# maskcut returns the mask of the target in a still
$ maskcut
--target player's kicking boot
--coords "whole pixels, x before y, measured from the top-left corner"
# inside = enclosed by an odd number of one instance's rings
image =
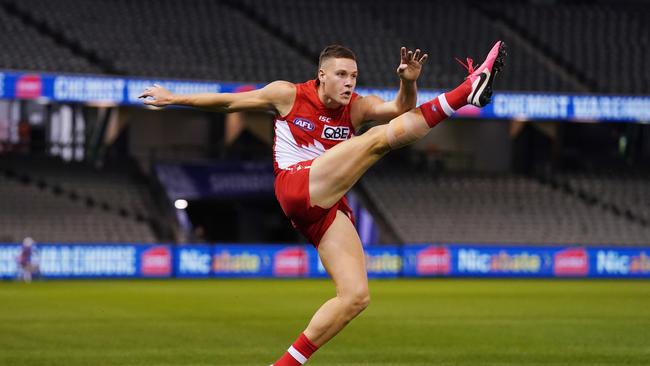
[[[472,84],[472,90],[467,99],[467,102],[478,107],[482,107],[490,103],[492,92],[492,85],[495,77],[501,70],[504,64],[504,59],[507,54],[505,49],[506,47],[504,42],[498,41],[493,47],[482,64],[475,70],[473,66],[473,60],[470,58],[466,58],[467,64],[457,59],[457,61],[467,69],[469,73],[468,78]]]

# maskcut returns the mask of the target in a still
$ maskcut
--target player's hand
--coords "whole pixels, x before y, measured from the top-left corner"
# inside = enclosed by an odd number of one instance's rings
[[[144,99],[143,102],[144,104],[159,107],[163,107],[168,105],[173,104],[173,93],[161,86],[157,84],[153,84],[153,86],[146,88],[142,94],[138,98]]]
[[[397,72],[400,78],[404,81],[416,81],[421,73],[422,66],[428,57],[427,53],[422,55],[420,49],[416,49],[415,52],[409,50],[405,47],[401,47],[401,57],[400,64],[397,69]]]

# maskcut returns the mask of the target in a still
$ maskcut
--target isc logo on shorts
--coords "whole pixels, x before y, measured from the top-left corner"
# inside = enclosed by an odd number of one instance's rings
[[[321,137],[326,139],[333,140],[347,140],[350,136],[350,131],[349,127],[341,126],[332,126],[324,125]]]

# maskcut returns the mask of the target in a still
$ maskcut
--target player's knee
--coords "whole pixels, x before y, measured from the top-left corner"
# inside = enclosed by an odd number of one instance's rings
[[[390,144],[389,146],[386,130],[388,125],[379,125],[371,128],[363,135],[368,135],[369,144],[369,148],[371,153],[379,155],[383,155],[391,150]]]
[[[358,299],[357,303],[357,307],[359,311],[359,313],[366,309],[370,304],[371,299],[369,293],[366,293],[366,294]]]
[[[359,314],[369,306],[370,302],[370,295],[368,289],[358,289],[344,297],[344,301],[349,314],[353,317]]]
[[[421,112],[416,110],[402,115],[390,121],[386,130],[386,139],[391,149],[397,149],[413,143],[427,135],[431,128],[421,116]]]

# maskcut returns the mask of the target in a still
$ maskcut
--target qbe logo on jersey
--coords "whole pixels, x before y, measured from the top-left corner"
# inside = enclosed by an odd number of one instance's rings
[[[325,139],[332,140],[347,140],[350,136],[350,128],[343,126],[334,126],[324,125],[321,137]]]

